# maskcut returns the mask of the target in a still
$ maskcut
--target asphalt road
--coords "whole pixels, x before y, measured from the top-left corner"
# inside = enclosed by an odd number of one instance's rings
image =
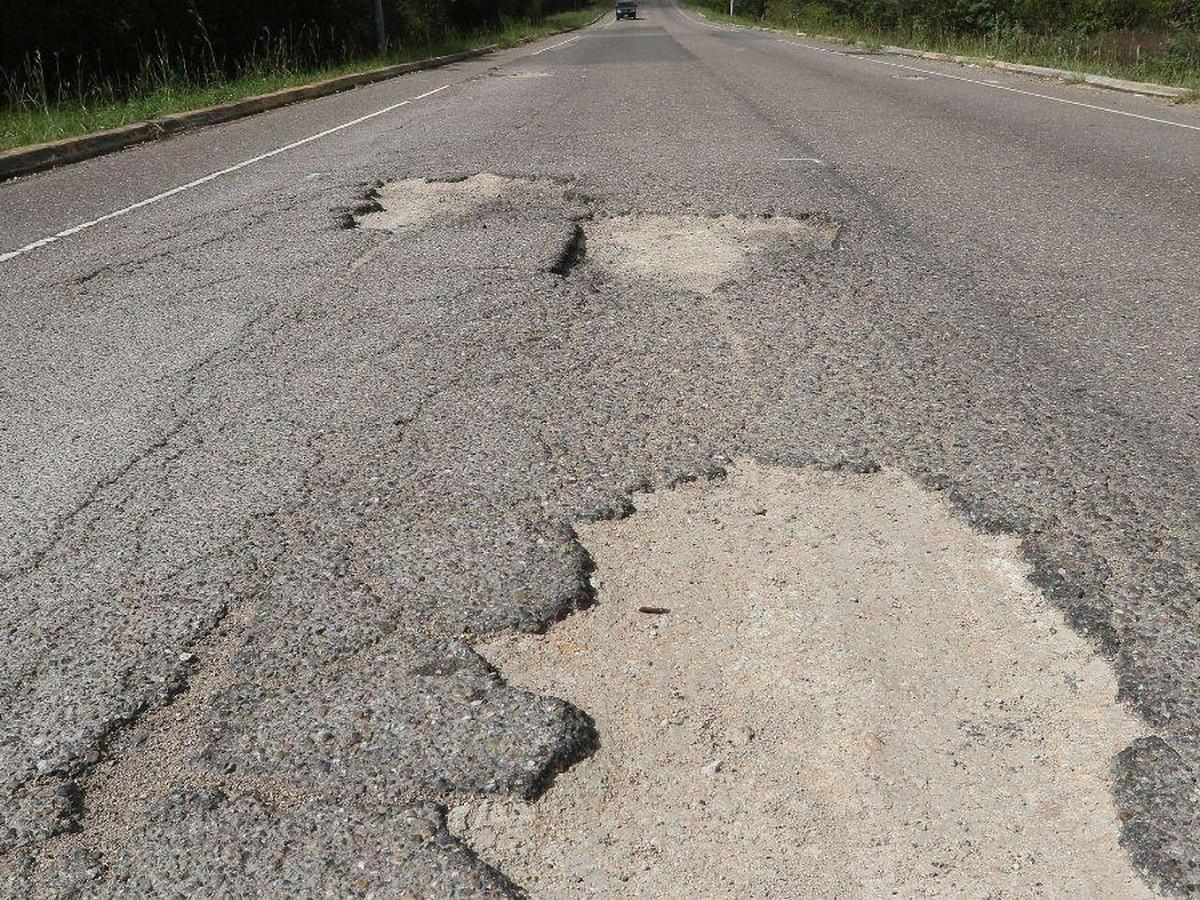
[[[630,490],[717,470],[731,457],[843,467],[894,466],[949,494],[979,528],[1020,532],[1038,584],[1113,660],[1124,696],[1154,731],[1117,758],[1114,785],[1126,845],[1144,874],[1179,892],[1199,887],[1200,641],[1198,634],[1200,283],[1200,112],[1185,107],[977,69],[825,49],[804,38],[716,27],[658,1],[636,22],[613,23],[0,185],[0,838],[0,895],[239,893],[493,894],[513,888],[446,834],[439,805],[462,793],[536,794],[595,741],[587,712],[509,688],[468,648],[471,638],[506,628],[539,629],[589,598],[587,560],[570,527],[581,518],[620,514]],[[792,215],[840,229],[832,251],[754,256],[743,276],[708,295],[612,277],[576,240],[620,216]],[[379,180],[460,178],[484,171],[531,179],[505,203],[396,233],[340,225]]]

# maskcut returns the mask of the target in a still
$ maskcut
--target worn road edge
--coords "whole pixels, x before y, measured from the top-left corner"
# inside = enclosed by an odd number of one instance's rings
[[[440,67],[491,53],[501,48],[493,44],[457,53],[383,67],[336,77],[205,108],[158,117],[147,121],[57,141],[15,148],[0,153],[0,181],[102,156],[136,144],[158,139],[199,127],[218,124],[253,115],[304,100],[315,99],[413,72]],[[540,36],[536,40],[578,29],[566,28]],[[580,27],[588,27],[603,18],[603,14]],[[518,43],[528,43],[536,39],[524,39]]]
[[[492,52],[497,47],[493,45],[452,54],[350,74],[200,109],[158,117],[147,121],[58,141],[16,148],[0,153],[0,180],[27,174],[104,155],[135,144],[162,138],[193,128],[227,122],[301,101],[329,95],[412,72],[446,65]]]
[[[908,57],[987,67],[1044,78],[1051,78],[1069,83],[1080,82],[1108,90],[1177,100],[1189,97],[1197,92],[1190,89],[1154,83],[1133,81],[1096,74],[1029,64],[1016,63],[991,58],[955,55],[933,51],[926,51],[885,44],[877,52]],[[733,27],[765,31],[782,34],[789,34],[835,44],[853,45],[852,41],[835,36],[811,33],[764,26],[746,26],[735,22],[725,23]],[[693,10],[699,17],[709,20],[708,16],[698,10]]]
[[[931,51],[923,51],[894,46],[883,46],[882,51],[891,54],[933,60],[953,62],[962,65],[976,65],[1040,77],[1052,78],[1067,82],[1083,82],[1093,86],[1115,91],[1173,99],[1183,98],[1195,93],[1188,88],[1134,81],[1096,74],[981,57],[960,56]]]

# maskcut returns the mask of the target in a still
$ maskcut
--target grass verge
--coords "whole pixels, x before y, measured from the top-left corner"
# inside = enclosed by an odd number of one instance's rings
[[[1200,95],[1200,35],[1186,35],[1114,33],[1104,35],[1084,36],[1076,34],[1038,35],[1016,28],[971,37],[922,33],[909,29],[881,29],[824,16],[809,17],[799,14],[776,18],[768,15],[761,18],[738,14],[728,15],[728,0],[680,0],[684,5],[702,12],[713,21],[831,36],[868,49],[891,45],[957,55],[1037,65],[1188,88]],[[1121,58],[1136,53],[1136,59]]]
[[[549,16],[537,23],[515,21],[504,28],[465,35],[434,44],[407,47],[385,56],[360,57],[340,64],[318,67],[295,67],[279,63],[255,65],[241,77],[200,83],[176,74],[165,74],[125,97],[102,96],[94,98],[32,103],[9,102],[0,107],[0,150],[62,139],[144,121],[163,115],[198,109],[351,73],[457,52],[493,43],[505,47],[587,24],[609,6],[607,2]]]

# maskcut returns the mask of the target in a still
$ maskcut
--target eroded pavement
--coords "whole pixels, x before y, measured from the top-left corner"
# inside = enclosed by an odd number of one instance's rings
[[[1016,538],[973,533],[937,494],[892,471],[860,474],[764,466],[740,459],[723,475],[636,497],[630,518],[581,526],[580,536],[596,562],[597,604],[538,635],[502,635],[480,648],[511,684],[564,698],[594,714],[599,736],[597,752],[562,775],[537,803],[491,798],[460,803],[450,813],[453,832],[536,896],[674,896],[685,883],[690,896],[1157,896],[1135,873],[1118,844],[1118,817],[1109,788],[1112,758],[1145,730],[1119,702],[1112,670],[1028,581]]]
[[[631,490],[722,470],[735,452],[794,466],[870,471],[883,453],[861,412],[873,392],[819,367],[820,346],[858,344],[860,361],[896,365],[853,304],[860,253],[838,249],[841,225],[808,215],[613,215],[570,181],[482,175],[431,184],[419,178],[367,189],[357,228],[326,233],[345,258],[326,299],[278,297],[178,389],[171,428],[57,528],[55,544],[11,574],[5,586],[14,603],[7,656],[5,866],[47,891],[63,880],[83,891],[154,893],[171,884],[287,893],[292,865],[305,890],[406,887],[419,893],[505,890],[506,881],[447,835],[437,805],[458,796],[536,799],[554,774],[592,753],[597,735],[587,707],[509,685],[471,648],[472,638],[506,629],[536,630],[592,600],[591,560],[572,530],[576,522],[626,513]],[[1048,594],[1099,643],[1116,627],[1093,593],[1070,593],[1089,573],[1060,549],[1068,516],[1046,503],[1024,505],[908,462],[909,471],[955,499],[968,520],[985,529],[1022,532]],[[931,379],[917,371],[895,417],[917,424],[919,403],[973,400]],[[1126,835],[1146,805],[1137,748],[1124,756]],[[837,412],[779,422],[797,380]],[[277,857],[295,831],[311,843]],[[346,854],[365,858],[361,876],[350,878]],[[444,258],[445,268],[411,261]]]
[[[1004,239],[980,240],[978,260],[946,238],[979,222],[945,217],[914,224],[889,195],[829,166],[798,172],[751,161],[747,177],[723,177],[733,160],[815,155],[698,59],[700,32],[644,37],[656,71],[689,72],[657,106],[601,96],[586,110],[559,102],[609,61],[609,37],[538,59],[539,78],[477,78],[477,105],[435,107],[446,118],[360,141],[336,161],[307,155],[249,181],[113,227],[104,243],[82,243],[48,265],[23,257],[6,284],[4,474],[0,625],[0,894],[138,896],[156,893],[506,895],[521,879],[491,866],[446,830],[445,807],[546,798],[554,776],[594,754],[604,711],[508,682],[473,648],[500,633],[539,632],[597,600],[581,523],[626,517],[637,493],[719,475],[737,458],[799,474],[884,472],[940,499],[975,531],[1001,535],[1056,613],[1110,663],[1121,702],[1138,717],[1102,747],[1114,816],[1102,867],[1133,865],[1144,879],[1182,892],[1195,885],[1198,700],[1194,549],[1200,529],[1190,400],[1154,407],[1137,385],[1180,360],[1091,365],[1096,338],[1067,292],[1082,283],[1105,303],[1104,235],[1066,281],[1041,272],[1045,296],[1031,291],[1034,264],[1009,279]],[[688,158],[706,126],[689,109],[719,124],[712,158]],[[508,145],[489,139],[520,104]]]

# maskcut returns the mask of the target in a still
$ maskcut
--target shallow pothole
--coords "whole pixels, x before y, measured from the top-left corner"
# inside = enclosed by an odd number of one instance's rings
[[[736,276],[753,256],[776,250],[797,250],[821,251],[831,249],[838,234],[837,227],[828,223],[783,216],[686,216],[636,215],[602,219],[589,229],[589,250],[594,261],[610,270],[618,277],[637,280],[648,280],[705,294],[713,292],[721,283]]]
[[[549,179],[514,178],[484,172],[464,178],[448,180],[429,180],[422,178],[410,178],[383,184],[375,194],[373,208],[358,217],[357,224],[362,228],[392,231],[421,228],[436,222],[467,221],[488,205],[517,197],[537,199],[541,198],[548,202],[562,202],[563,186]]]
[[[579,534],[595,559],[599,602],[541,635],[506,636],[479,648],[515,686],[566,698],[594,715],[601,742],[596,755],[562,775],[536,804],[483,800],[452,809],[451,830],[535,896],[679,896],[772,896],[989,895],[1151,896],[1118,844],[1118,821],[1109,790],[1111,758],[1139,734],[1140,723],[1117,702],[1114,674],[1028,581],[1016,538],[978,534],[952,515],[945,501],[896,471],[868,475],[774,468],[741,461],[723,481],[701,481],[635,499],[636,513],[623,520],[582,525]]]

